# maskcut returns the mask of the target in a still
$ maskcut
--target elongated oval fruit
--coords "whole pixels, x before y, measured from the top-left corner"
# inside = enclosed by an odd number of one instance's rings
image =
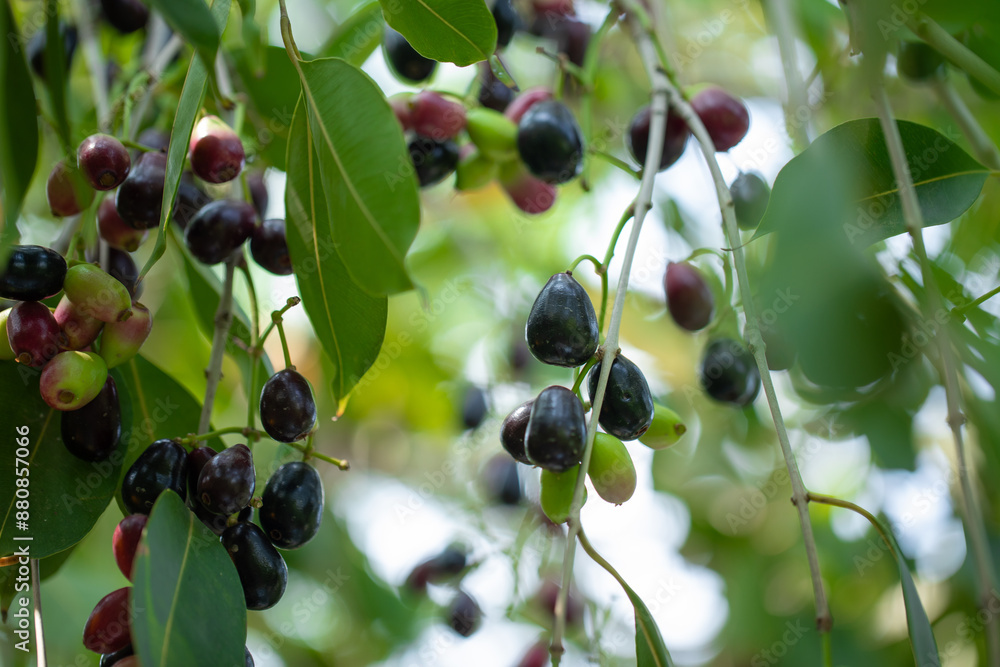
[[[578,397],[570,390],[561,386],[550,386],[543,390],[532,405],[525,438],[525,448],[528,459],[533,464],[555,472],[562,472],[579,463],[584,449],[586,434],[586,425],[583,407]]]
[[[466,127],[467,119],[464,105],[452,99],[449,99],[434,91],[424,90],[412,96],[409,101],[410,111],[409,117],[411,128],[419,134],[439,141],[444,139],[455,138]]]
[[[65,346],[72,350],[80,350],[92,344],[100,333],[105,323],[81,312],[79,308],[64,295],[53,313],[55,319],[66,339]]]
[[[68,451],[78,458],[87,461],[105,461],[117,448],[121,433],[121,414],[118,393],[114,380],[109,374],[101,390],[95,398],[79,409],[62,413],[60,427],[62,441]]]
[[[383,38],[383,54],[386,62],[396,77],[408,83],[419,83],[431,77],[437,65],[437,61],[425,57],[416,51],[408,42],[403,35],[390,27],[386,26]]]
[[[57,355],[66,344],[66,339],[49,309],[40,302],[28,301],[16,304],[11,310],[7,318],[6,330],[9,344],[18,362],[33,367],[40,368],[52,358]]]
[[[530,215],[540,214],[550,209],[554,204],[558,193],[555,186],[532,176],[518,161],[513,160],[500,166],[499,171],[500,184],[513,203],[523,212]]]
[[[322,481],[317,471],[307,463],[297,461],[284,464],[269,479],[262,497],[262,504],[258,512],[259,524],[275,546],[282,549],[294,549],[302,546],[314,537],[320,526],[324,505],[324,497]]]
[[[522,497],[521,481],[517,462],[503,454],[498,454],[488,460],[481,473],[480,478],[486,496],[489,501],[506,505],[518,505]]]
[[[152,326],[152,317],[148,309],[140,303],[134,303],[132,307],[133,316],[124,322],[112,322],[105,324],[100,346],[100,353],[107,363],[109,368],[114,368],[128,361],[136,355],[151,332]]]
[[[533,398],[514,409],[504,420],[501,426],[500,437],[503,447],[515,460],[531,466],[525,450],[525,440],[528,423],[534,401]]]
[[[208,446],[201,446],[192,450],[187,454],[188,464],[188,489],[189,497],[196,500],[198,496],[197,490],[198,480],[205,465],[209,460],[218,454],[216,450]]]
[[[276,275],[290,275],[293,271],[287,242],[285,221],[281,219],[269,219],[256,226],[250,240],[251,255],[256,263],[266,270]]]
[[[668,111],[660,161],[658,171],[663,171],[675,163],[683,154],[690,134],[690,130],[679,114],[674,112],[674,108],[670,107]],[[651,113],[651,107],[647,105],[638,110],[631,120],[627,140],[627,145],[632,155],[639,164],[641,168],[645,168],[650,133]]]
[[[150,229],[158,226],[160,221],[167,157],[165,153],[155,151],[144,153],[137,158],[128,175],[116,192],[115,203],[117,211],[124,221],[136,229]]]
[[[707,346],[703,358],[701,370],[701,384],[710,397],[718,401],[744,407],[752,403],[759,391],[761,384],[760,374],[753,357],[744,345],[734,340],[726,338],[722,338],[713,341]]]
[[[664,279],[667,307],[673,319],[680,327],[690,331],[698,331],[710,323],[714,310],[714,298],[710,288],[702,275],[696,268],[685,262],[679,263],[670,262],[667,267]]]
[[[562,103],[554,100],[546,100],[533,105],[519,121],[517,138],[518,152],[522,161],[533,175],[548,183],[558,184],[570,181],[580,173],[583,165],[584,145],[582,133],[572,112]]]
[[[559,473],[548,470],[542,470],[540,481],[540,504],[543,512],[553,523],[558,524],[565,523],[569,519],[574,490],[579,474],[579,464],[563,472]],[[584,489],[583,503],[585,504],[587,497],[586,489]]]
[[[81,313],[105,322],[119,322],[127,320],[132,314],[131,306],[132,302],[127,288],[119,281],[95,264],[80,263],[68,269],[64,283],[65,296],[75,304]]]
[[[482,618],[482,612],[477,602],[464,591],[459,590],[450,604],[447,612],[448,622],[454,631],[463,637],[469,637],[479,628]]]
[[[251,500],[255,486],[255,473],[252,454],[246,444],[237,444],[224,450],[206,462],[198,478],[197,491],[197,498],[206,509],[218,515],[230,515],[244,508]]]
[[[242,171],[245,161],[245,151],[239,136],[223,121],[217,116],[208,115],[199,120],[192,133],[189,144],[189,157],[192,170],[198,177],[207,182],[216,184],[231,181]]]
[[[116,527],[112,540],[113,551],[117,565],[123,574],[132,582],[132,570],[137,547],[143,530],[147,524],[148,516],[141,514],[132,514],[123,518]]]
[[[63,159],[58,162],[50,173],[46,186],[46,193],[51,213],[56,217],[64,217],[79,214],[91,204],[95,196],[94,191],[89,185],[80,171],[76,166]]]
[[[539,360],[548,364],[566,367],[576,367],[585,363],[596,352],[599,340],[597,317],[590,299],[583,287],[573,278],[570,272],[553,275],[536,298],[528,317],[526,327],[526,341],[531,352]]]
[[[631,498],[636,488],[637,478],[633,461],[624,444],[617,437],[604,433],[596,433],[588,474],[597,494],[609,503],[622,504]]]
[[[733,201],[735,216],[739,227],[744,230],[751,230],[756,229],[766,211],[769,202],[770,188],[765,180],[755,172],[741,172],[730,186],[730,193]]]
[[[654,450],[665,449],[677,443],[679,439],[687,430],[681,418],[677,413],[654,400],[654,414],[652,422],[646,432],[639,437],[640,442]]]
[[[293,442],[306,436],[313,428],[317,419],[316,407],[311,388],[307,380],[293,368],[287,368],[275,373],[265,384],[262,390],[260,400],[260,416],[263,427],[270,437],[279,442]]]
[[[244,592],[247,610],[262,610],[274,606],[283,595],[287,581],[287,567],[282,557],[261,530],[254,523],[247,522],[234,524],[222,533],[222,542],[235,566]]]
[[[86,622],[83,635],[83,645],[89,650],[99,653],[111,653],[126,647],[131,642],[130,631],[130,617],[131,587],[124,587],[111,592],[99,601]]]
[[[92,188],[99,191],[111,190],[121,184],[127,176],[131,167],[131,161],[128,151],[116,137],[110,135],[97,133],[88,137],[79,145],[77,153],[77,163],[82,174]]]
[[[421,187],[428,187],[441,182],[456,170],[459,160],[459,147],[452,139],[437,140],[419,135],[413,135],[408,144],[408,149],[418,182]]]
[[[717,87],[707,87],[694,96],[691,101],[692,108],[702,121],[712,140],[716,151],[726,151],[739,143],[747,133],[750,121],[748,110],[743,102],[722,89]]]
[[[467,111],[467,125],[466,129],[472,142],[482,154],[498,161],[508,160],[517,156],[517,147],[518,127],[516,123],[502,113],[489,108],[475,108]]]
[[[52,249],[36,245],[17,245],[12,248],[5,267],[0,275],[0,297],[11,300],[28,301],[38,301],[54,295],[62,289],[67,270],[66,261],[61,255]]]
[[[52,358],[44,367],[40,379],[40,392],[42,397],[49,406],[57,410],[68,411],[80,409],[98,396],[105,384],[108,376],[107,366],[102,358],[95,353],[74,351],[64,351]]]
[[[634,440],[646,432],[653,420],[653,403],[650,391],[644,376],[639,368],[623,355],[618,355],[613,362],[598,422],[606,431],[622,440]],[[588,380],[589,395],[592,402],[596,393],[602,362],[598,362],[591,371]]]
[[[189,222],[185,230],[185,243],[192,255],[203,263],[211,265],[224,261],[253,234],[256,224],[256,212],[252,205],[244,201],[228,200],[217,200],[209,203],[202,207]]]
[[[182,446],[167,438],[152,443],[140,455],[125,474],[122,485],[122,499],[126,509],[131,514],[148,514],[156,500],[163,491],[169,489],[178,494],[182,499],[186,499],[187,461],[187,453]]]

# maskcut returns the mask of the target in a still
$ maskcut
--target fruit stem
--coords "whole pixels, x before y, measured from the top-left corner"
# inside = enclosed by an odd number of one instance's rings
[[[271,314],[272,320],[260,335],[257,343],[253,347],[253,352],[254,356],[259,356],[262,350],[264,343],[276,325],[274,317],[276,317],[280,320],[282,315],[291,308],[299,304],[301,300],[299,296],[288,297],[285,306]]]
[[[541,45],[536,48],[536,53],[554,61],[559,65],[562,74],[569,74],[588,90],[590,86],[590,82],[586,77],[585,71],[580,67],[569,61],[565,55],[560,53],[556,54],[550,52]],[[556,83],[557,90],[561,90],[562,84],[562,76]]]
[[[997,583],[986,531],[966,459],[962,426],[965,422],[965,417],[961,410],[959,381],[960,376],[947,328],[940,328],[934,337],[940,350],[941,373],[947,402],[947,420],[952,433],[956,454],[957,470],[961,488],[965,522],[976,568],[980,595],[979,603],[983,609],[992,608],[992,602],[996,597]],[[922,238],[923,219],[898,126],[893,116],[891,106],[878,70],[869,82],[888,150],[901,201],[905,222],[913,243],[913,249],[919,261],[927,298],[924,312],[933,314],[943,311],[943,298]],[[1000,618],[991,613],[985,630],[988,650],[988,666],[1000,667]]]
[[[608,269],[621,233],[624,227],[635,214],[636,208],[635,201],[624,212],[613,234],[608,246],[602,265],[605,274]]]
[[[602,266],[601,262],[595,257],[587,253],[576,258],[572,263],[568,269],[568,273],[574,271],[578,265],[584,261],[589,261],[594,265],[596,274],[600,275]]]
[[[933,79],[932,86],[938,100],[946,109],[959,126],[974,150],[977,158],[987,166],[994,170],[1000,169],[1000,151],[986,133],[973,115],[964,101],[957,93],[947,76],[938,76]]]
[[[785,102],[785,126],[792,141],[796,154],[808,146],[809,140],[805,123],[799,121],[797,113],[808,107],[805,87],[800,71],[797,50],[793,11],[788,0],[771,0],[762,4],[777,40],[784,76],[787,86],[787,98]]]
[[[605,151],[591,147],[587,152],[592,156],[597,157],[635,178],[640,180],[641,174],[639,171],[634,169],[625,161]]]
[[[815,598],[817,630],[821,633],[831,632],[833,622],[819,566],[817,549],[808,508],[806,492],[790,442],[765,355],[765,347],[759,328],[757,310],[754,304],[732,198],[715,156],[714,144],[703,123],[680,92],[671,82],[666,81],[671,106],[688,126],[698,141],[713,179],[721,211],[724,229],[736,269],[738,283],[747,323],[746,334],[748,344],[757,364],[779,443],[789,476],[793,492],[792,501],[797,510],[807,556]],[[646,66],[654,67],[657,63],[651,62]]]
[[[245,427],[233,426],[199,434],[189,434],[175,441],[184,446],[190,446],[200,441],[204,441],[224,435],[229,434],[240,434],[244,436],[251,442],[256,441],[265,435],[263,432],[251,428]]]
[[[642,29],[631,10],[636,6],[629,0],[629,18],[634,40],[645,64],[652,91],[650,131],[645,165],[638,195],[623,215],[608,250],[603,266],[606,274],[619,235],[629,219],[635,219],[624,256],[604,349],[605,353],[595,393],[592,397],[593,410],[588,424],[586,441],[570,511],[568,540],[564,556],[561,587],[555,607],[555,622],[550,649],[553,666],[558,667],[563,652],[562,639],[565,630],[567,597],[571,582],[575,555],[575,541],[580,533],[580,515],[586,478],[592,454],[598,421],[597,416],[601,411],[613,361],[619,348],[619,334],[632,263],[645,216],[652,206],[653,187],[662,152],[666,128],[667,94],[670,84],[665,71],[659,64],[656,49],[648,33]]]
[[[226,263],[225,276],[222,293],[214,320],[215,324],[208,368],[206,370],[206,384],[205,397],[199,422],[198,433],[206,433],[210,426],[211,414],[217,389],[222,376],[221,368],[225,349],[225,345],[232,320],[232,300],[235,266],[239,256],[234,253]]]
[[[975,78],[995,93],[1000,94],[1000,73],[975,53],[950,34],[936,22],[920,12],[916,18],[911,18],[906,25],[921,39],[943,55],[947,59],[970,76]]]
[[[259,308],[255,289],[248,266],[245,262],[240,264],[240,269],[246,281],[251,313],[251,350],[256,351],[259,343]],[[259,358],[256,354],[250,354],[251,367],[247,395],[248,410],[247,429],[254,429],[257,402],[255,394],[255,388],[257,380],[257,369]],[[246,188],[246,181],[244,176],[243,183]]]
[[[888,538],[882,526],[875,516],[865,509],[849,501],[826,495],[809,492],[807,495],[809,501],[842,508],[850,510],[860,515],[869,521],[878,533],[886,545],[893,556],[897,556],[891,541]]]
[[[303,60],[294,40],[288,15],[285,0],[279,0],[280,20],[280,28],[283,42],[285,47],[297,70],[299,70],[299,62]],[[301,70],[299,73],[301,78]]]
[[[275,313],[271,315],[278,332],[282,348],[286,368],[294,369],[294,365],[292,363],[285,333],[283,325],[283,321],[280,314]]]
[[[308,450],[307,446],[297,442],[285,443],[289,446],[303,453],[308,453],[309,457],[318,459],[337,466],[341,470],[346,471],[350,469],[350,464],[348,461],[331,457],[315,451],[306,451]]]
[[[595,356],[588,360],[584,366],[578,370],[578,375],[571,390],[582,399],[582,395],[580,395],[580,390],[582,383],[588,372],[598,361],[596,354]]]
[[[1000,293],[1000,286],[998,286],[969,303],[961,306],[957,306],[951,310],[952,315],[964,317],[964,313],[978,306],[999,293]]]

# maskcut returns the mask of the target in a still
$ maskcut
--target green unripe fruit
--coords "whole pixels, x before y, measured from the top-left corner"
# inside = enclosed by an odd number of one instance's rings
[[[497,163],[491,158],[473,149],[469,154],[461,158],[456,169],[456,179],[455,188],[460,191],[473,190],[485,187],[497,177],[499,170]]]
[[[105,322],[121,322],[127,320],[132,315],[130,294],[122,283],[95,264],[80,263],[69,268],[63,285],[66,297],[76,305],[81,313]]]
[[[105,325],[101,339],[100,348],[100,354],[106,362],[109,368],[113,368],[126,362],[136,355],[150,333],[152,326],[152,318],[148,309],[140,303],[135,303],[132,308],[133,316],[124,322],[112,322]]]
[[[13,360],[17,357],[10,344],[7,332],[7,319],[12,309],[7,309],[0,312],[0,361],[6,361]]]
[[[598,433],[595,438],[588,473],[596,491],[606,501],[617,505],[625,502],[631,498],[636,488],[637,480],[635,467],[625,446],[619,439],[604,433]]]
[[[65,411],[79,409],[95,398],[104,386],[108,373],[107,365],[98,354],[74,351],[66,351],[55,356],[47,363],[42,371],[40,381],[40,393],[48,405],[55,409]]]
[[[638,438],[640,442],[654,450],[665,449],[677,443],[679,439],[687,430],[680,416],[674,411],[659,403],[654,401],[654,412],[652,424],[643,435]]]
[[[575,486],[579,475],[580,466],[577,465],[564,472],[558,473],[543,469],[540,482],[540,504],[544,513],[553,523],[562,524],[568,520],[570,513]],[[587,494],[585,487],[582,504],[586,504]]]
[[[505,161],[518,157],[517,147],[518,125],[501,113],[487,108],[475,108],[467,111],[466,116],[467,123],[466,128],[471,140],[483,154],[497,161]]]

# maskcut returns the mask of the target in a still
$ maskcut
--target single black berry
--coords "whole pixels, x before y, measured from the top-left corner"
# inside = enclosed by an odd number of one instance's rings
[[[87,461],[101,461],[107,459],[115,450],[119,442],[121,431],[121,413],[117,389],[113,378],[109,375],[99,394],[87,404],[77,410],[61,412],[61,438],[67,450],[77,458]]]
[[[264,429],[271,438],[280,442],[293,442],[304,437],[312,430],[317,418],[316,406],[311,388],[307,380],[294,369],[287,368],[272,375],[265,384],[262,390],[260,400],[260,416]]]
[[[756,228],[762,219],[767,208],[771,191],[766,181],[759,174],[752,172],[741,172],[729,188],[733,201],[737,223],[740,228],[746,230],[752,230]]]
[[[419,83],[424,81],[432,75],[437,65],[436,61],[427,58],[418,53],[401,34],[390,27],[386,26],[383,41],[383,51],[386,62],[397,77],[411,83]]]
[[[318,531],[322,519],[324,500],[322,481],[317,471],[309,464],[300,461],[283,464],[269,479],[262,497],[262,505],[258,512],[260,525],[273,544],[280,549],[294,549],[300,547],[313,538]]]
[[[522,117],[518,126],[517,146],[521,159],[532,174],[545,182],[559,184],[573,179],[580,173],[583,163],[583,139],[581,130],[571,111],[561,102],[554,100],[546,100],[533,105]]]
[[[478,95],[479,104],[483,106],[503,113],[514,99],[516,92],[497,78],[487,63],[483,63],[480,76],[480,87]]]
[[[149,8],[140,0],[101,0],[101,5],[105,19],[118,31],[126,34],[134,32],[146,26],[149,15]]]
[[[255,485],[255,471],[251,452],[245,444],[237,444],[224,450],[204,463],[197,484],[197,498],[205,508],[216,514],[227,516],[237,512],[247,506],[252,498]]]
[[[683,154],[690,132],[685,122],[670,108],[667,115],[661,157],[658,171],[665,170],[677,161]],[[651,107],[647,105],[637,111],[630,123],[628,138],[628,147],[632,155],[641,167],[645,167],[650,132],[651,112]]]
[[[462,410],[462,421],[465,427],[472,429],[476,428],[483,422],[488,410],[485,392],[480,387],[474,386],[469,386],[466,391],[463,399]]]
[[[236,200],[220,200],[204,205],[185,228],[185,242],[193,257],[206,264],[216,264],[225,260],[250,237],[254,230],[256,221],[256,212],[248,202]]]
[[[525,449],[525,438],[529,419],[534,401],[534,398],[515,408],[504,420],[501,426],[500,437],[503,447],[515,460],[525,464],[531,464],[527,457]]]
[[[520,26],[520,18],[517,12],[513,6],[512,0],[497,0],[493,7],[492,13],[497,29],[497,45],[499,49],[508,46],[515,33]]]
[[[599,335],[597,317],[590,299],[583,287],[573,278],[570,272],[553,275],[537,296],[527,319],[526,328],[526,341],[533,356],[544,363],[566,367],[576,367],[585,363],[597,350]]]
[[[128,175],[118,188],[115,200],[117,211],[123,220],[136,229],[150,229],[159,225],[161,212],[167,157],[165,153],[155,152],[149,152],[141,154],[133,165]]]
[[[152,443],[139,456],[125,474],[122,485],[122,499],[127,511],[132,514],[149,514],[154,503],[161,493],[168,489],[178,494],[182,499],[186,499],[187,469],[187,453],[182,446],[171,440],[163,439]]]
[[[426,187],[437,184],[454,172],[458,164],[459,156],[458,145],[451,139],[440,141],[420,135],[414,135],[407,145],[420,187]]]
[[[707,394],[715,400],[744,407],[752,403],[759,391],[761,384],[759,372],[754,359],[745,346],[734,340],[726,338],[713,340],[706,348],[701,367],[701,382]]]
[[[286,224],[284,220],[278,219],[268,219],[255,227],[250,240],[251,255],[256,263],[266,270],[276,275],[288,275],[292,273],[292,268],[286,236]]]
[[[477,602],[468,594],[460,590],[450,604],[447,614],[449,624],[455,632],[464,637],[469,637],[477,630],[481,623],[482,617],[482,612]]]
[[[186,170],[182,173],[173,212],[173,219],[181,230],[185,230],[188,224],[203,207],[212,201],[211,197],[198,186],[193,175],[190,171]]]
[[[196,500],[198,496],[197,490],[199,477],[207,462],[219,453],[214,448],[207,446],[202,446],[193,449],[187,454],[188,464],[188,495],[189,499]]]
[[[138,276],[138,268],[130,253],[114,248],[109,248],[109,262],[108,273],[122,283],[128,291],[133,300],[138,299],[142,293],[142,284],[137,282]]]
[[[61,255],[52,249],[36,245],[16,245],[11,248],[6,265],[0,275],[0,298],[22,301],[38,301],[57,294],[62,288],[67,269],[67,263]]]
[[[118,139],[110,135],[97,133],[88,137],[79,145],[77,153],[77,163],[80,171],[94,189],[102,191],[110,190],[121,184],[127,176],[131,167],[131,161],[128,151]]]
[[[714,298],[710,288],[701,273],[687,262],[677,263],[670,262],[667,268],[664,279],[667,308],[677,325],[689,331],[697,331],[708,325],[714,311]]]
[[[236,568],[244,592],[247,609],[254,610],[268,609],[278,603],[284,592],[287,582],[287,567],[282,557],[258,526],[248,521],[228,527],[222,534],[222,542],[229,554]]]
[[[606,432],[624,441],[637,439],[649,428],[653,418],[653,400],[646,380],[639,367],[622,355],[618,355],[613,361],[599,418],[599,423]],[[593,367],[588,378],[588,391],[592,402],[596,393],[603,360]]]
[[[586,426],[583,407],[578,397],[570,390],[561,386],[550,386],[543,390],[534,401],[531,410],[525,438],[525,446],[527,457],[531,463],[553,472],[563,472],[580,463],[586,437]]]

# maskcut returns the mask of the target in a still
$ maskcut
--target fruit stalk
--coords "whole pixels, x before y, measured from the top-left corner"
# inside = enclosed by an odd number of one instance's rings
[[[223,290],[214,321],[215,325],[209,363],[206,373],[206,388],[204,401],[199,422],[198,433],[206,433],[210,427],[211,414],[217,388],[222,376],[221,369],[225,349],[225,345],[232,320],[232,300],[235,265],[239,261],[240,253],[236,253],[226,263],[226,270]]]
[[[746,333],[749,348],[756,361],[793,491],[792,501],[798,512],[800,525],[807,554],[817,610],[816,621],[818,631],[822,634],[831,632],[833,621],[820,571],[816,544],[808,511],[807,495],[789,439],[765,356],[765,346],[759,329],[756,306],[752,299],[745,259],[731,195],[716,159],[713,140],[698,116],[676,87],[664,77],[666,90],[673,108],[689,127],[699,143],[712,176],[721,210],[727,242],[732,251],[747,322]],[[640,45],[648,44],[641,50],[648,69],[659,67],[650,35],[634,27],[635,38]]]
[[[251,397],[256,395],[255,390],[257,379],[257,363],[258,357],[254,354],[260,342],[259,315],[259,308],[255,289],[248,265],[241,264],[240,269],[245,278],[249,298],[251,314],[251,339],[252,343],[251,350],[251,368],[247,395]],[[255,424],[255,417],[257,401],[249,399],[248,406],[247,429],[253,429]],[[248,191],[245,171],[241,179],[247,195]],[[252,443],[248,443],[252,450]]]
[[[947,421],[951,430],[956,451],[957,469],[961,488],[965,522],[976,568],[982,609],[988,609],[996,595],[997,583],[986,531],[966,459],[962,426],[966,422],[960,403],[959,372],[947,327],[942,327],[935,337],[940,353],[940,369],[945,391],[947,406]],[[943,299],[922,237],[923,219],[902,141],[880,74],[872,77],[869,83],[886,143],[899,192],[906,226],[919,261],[927,298],[924,308],[926,313],[944,312]],[[1000,667],[1000,619],[991,613],[985,631],[988,649],[988,664],[992,667]]]
[[[1000,151],[986,133],[973,115],[964,101],[958,94],[949,80],[941,75],[933,79],[932,86],[937,98],[956,122],[971,145],[978,159],[993,170],[1000,170]]]

